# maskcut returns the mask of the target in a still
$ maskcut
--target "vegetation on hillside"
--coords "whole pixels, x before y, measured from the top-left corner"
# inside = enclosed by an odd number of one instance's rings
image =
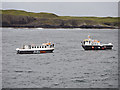
[[[118,17],[83,17],[63,16],[59,16],[55,14],[51,13],[41,12],[40,13],[28,12],[21,10],[0,10],[0,14],[2,15],[2,26],[5,27],[36,27],[53,28],[118,28]]]

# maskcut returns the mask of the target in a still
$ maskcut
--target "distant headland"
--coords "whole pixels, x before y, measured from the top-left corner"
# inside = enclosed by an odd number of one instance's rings
[[[2,18],[0,18],[1,19],[0,22],[1,27],[9,27],[26,28],[90,28],[105,29],[103,28],[117,29],[119,24],[118,23],[118,18],[120,17],[83,17],[67,16],[59,16],[55,14],[51,13],[42,12],[40,13],[28,12],[21,10],[0,10],[0,17],[2,14]]]

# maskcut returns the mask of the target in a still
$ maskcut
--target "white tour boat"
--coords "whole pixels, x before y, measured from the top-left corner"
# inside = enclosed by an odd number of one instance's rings
[[[17,54],[34,54],[47,53],[52,53],[54,50],[54,44],[53,44],[50,42],[46,43],[41,44],[43,45],[23,45],[23,47],[21,48],[16,48]]]
[[[89,38],[84,40],[80,43],[82,43],[82,47],[86,50],[109,50],[113,48],[113,44],[111,43],[105,44],[101,44],[100,41],[91,39],[89,35],[88,37]]]

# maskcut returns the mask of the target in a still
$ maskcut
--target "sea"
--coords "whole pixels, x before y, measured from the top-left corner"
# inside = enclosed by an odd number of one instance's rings
[[[54,29],[32,28],[2,28],[2,88],[117,88],[118,86],[118,29],[79,29],[81,28],[73,29]],[[53,53],[35,54],[17,54],[16,52],[16,48],[21,48],[23,44],[24,45],[33,44],[41,45],[41,44],[46,42],[49,41],[55,44],[55,49]],[[99,40],[102,43],[112,43],[113,45],[113,49],[111,50],[92,50],[86,51],[82,48],[81,43],[83,40],[88,38],[88,34],[89,36],[90,34],[91,38]]]

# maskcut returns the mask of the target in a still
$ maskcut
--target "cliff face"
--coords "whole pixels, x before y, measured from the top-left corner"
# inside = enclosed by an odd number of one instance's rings
[[[66,16],[68,17],[62,16],[58,16],[54,14],[48,13],[32,13],[23,11],[19,11],[19,14],[17,10],[15,10],[11,12],[9,10],[5,11],[3,9],[2,17],[0,21],[2,21],[1,24],[2,22],[2,27],[29,27],[33,28],[34,27],[51,28],[117,28],[118,25],[117,18],[106,18],[90,17],[72,17]]]
[[[2,26],[9,26],[18,25],[22,25],[30,23],[36,20],[36,18],[26,16],[22,16],[8,15],[2,15]]]

